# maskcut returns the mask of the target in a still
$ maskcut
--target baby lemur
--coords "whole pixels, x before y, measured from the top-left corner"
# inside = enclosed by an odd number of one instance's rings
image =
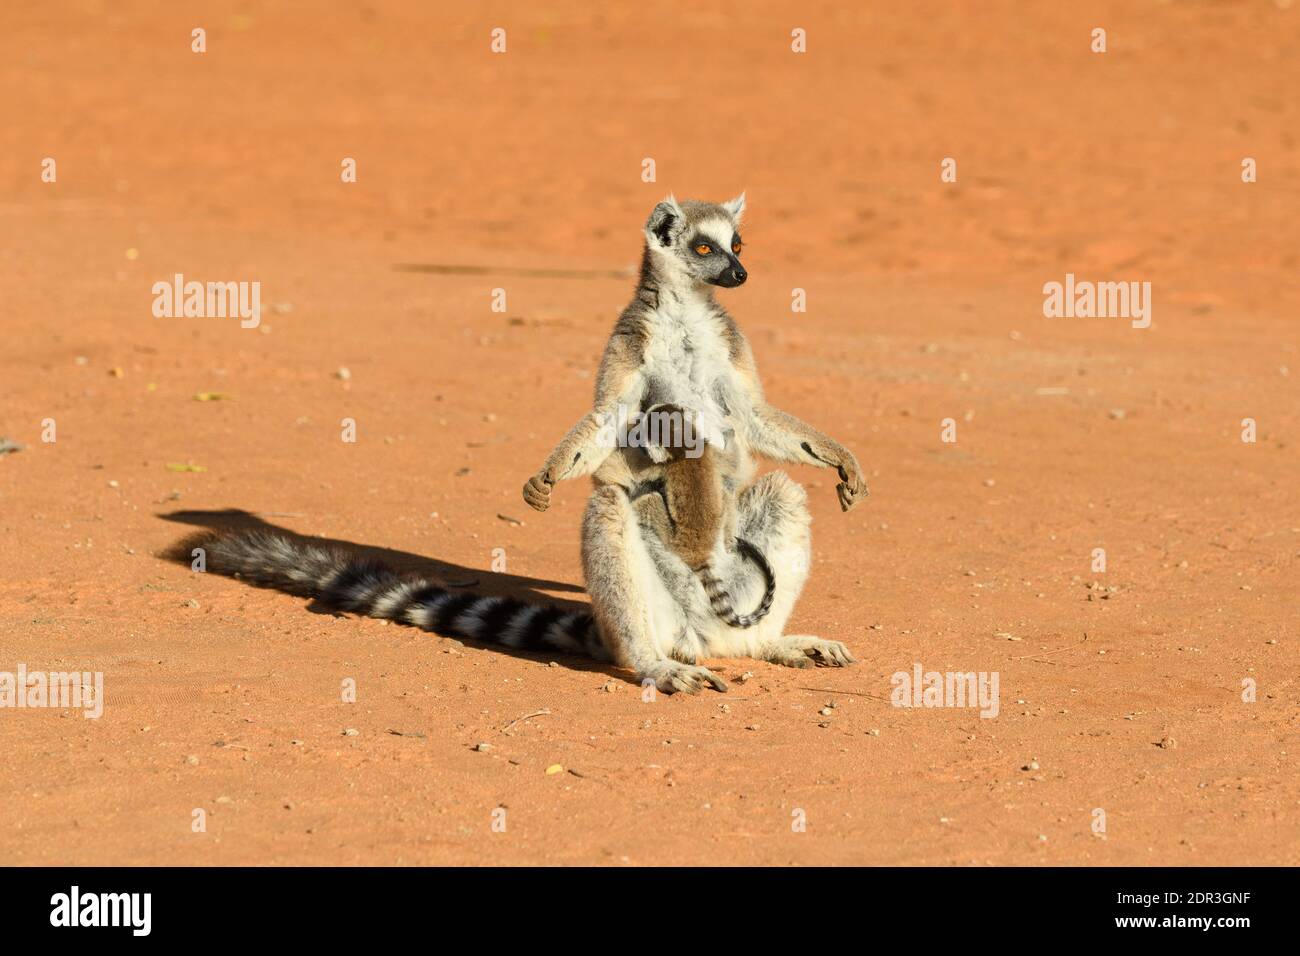
[[[788,666],[845,665],[854,660],[842,642],[783,632],[808,575],[811,521],[803,489],[778,470],[754,480],[755,456],[837,470],[839,503],[846,512],[868,493],[857,460],[843,445],[766,401],[750,345],[733,319],[714,299],[714,288],[735,288],[746,282],[739,225],[745,206],[744,195],[724,203],[679,202],[671,197],[655,206],[644,228],[641,273],[633,297],[614,326],[598,371],[594,405],[557,445],[523,490],[528,505],[545,512],[557,481],[591,474],[595,484],[582,521],[582,562],[592,613],[465,593],[425,580],[404,578],[386,566],[355,554],[266,530],[205,537],[206,569],[316,599],[322,603],[451,635],[541,652],[569,651],[615,662],[665,692],[727,688],[721,678],[697,662],[704,658],[749,656]],[[719,464],[710,454],[665,463],[610,438],[609,423],[664,403],[691,409],[710,427],[730,428],[728,479],[735,513],[721,518],[736,529],[715,537],[708,529],[719,518],[715,503],[694,501],[700,488],[718,488],[708,472]],[[761,583],[747,561],[705,561],[715,583],[706,589],[693,569],[711,542],[716,556],[723,535],[748,542],[769,568]],[[752,627],[736,626],[716,613],[714,595],[720,591],[745,607],[757,600],[765,590]],[[664,513],[645,499],[662,465]],[[189,563],[186,546],[174,555]]]
[[[769,612],[775,593],[775,580],[771,567],[759,549],[736,534],[738,481],[740,460],[734,434],[729,428],[716,438],[706,437],[689,410],[661,403],[644,412],[645,419],[665,423],[664,432],[680,433],[680,442],[662,442],[650,447],[650,456],[660,467],[643,473],[634,505],[641,526],[653,532],[699,579],[716,615],[733,628],[750,628]],[[735,608],[726,586],[726,558],[736,551],[756,565],[764,577],[765,590],[759,605],[751,614],[739,614]]]

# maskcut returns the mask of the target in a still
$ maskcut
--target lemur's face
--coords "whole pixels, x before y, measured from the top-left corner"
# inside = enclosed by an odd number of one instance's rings
[[[688,271],[700,281],[726,288],[733,288],[743,284],[748,275],[738,258],[743,248],[741,238],[731,219],[718,218],[707,220],[694,229],[684,243],[684,253],[679,251],[678,255],[685,259]]]
[[[647,243],[661,261],[674,272],[695,283],[733,288],[745,283],[748,273],[740,261],[743,243],[738,228],[745,201],[743,195],[723,204],[686,201],[679,203],[671,198],[656,206],[646,226]]]

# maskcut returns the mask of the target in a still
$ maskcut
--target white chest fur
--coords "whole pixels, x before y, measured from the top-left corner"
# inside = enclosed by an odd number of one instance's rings
[[[730,379],[734,374],[721,324],[705,303],[675,301],[660,306],[652,316],[643,367],[645,378],[647,404],[670,403],[698,412],[706,423],[720,428],[728,416],[719,400],[719,395],[731,392]]]

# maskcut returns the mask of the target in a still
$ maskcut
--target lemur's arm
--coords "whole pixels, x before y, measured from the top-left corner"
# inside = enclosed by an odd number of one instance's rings
[[[809,464],[836,469],[841,480],[836,489],[842,510],[847,512],[862,498],[867,496],[868,490],[856,457],[840,443],[799,419],[769,404],[764,398],[753,357],[745,342],[733,362],[751,400],[752,414],[748,422],[747,435],[751,449],[756,453],[778,461]]]
[[[635,409],[639,404],[645,388],[638,352],[624,336],[614,336],[607,347],[598,376],[595,404],[555,447],[540,470],[524,485],[523,498],[530,506],[539,511],[547,510],[552,487],[559,481],[593,473],[615,449],[619,406]]]

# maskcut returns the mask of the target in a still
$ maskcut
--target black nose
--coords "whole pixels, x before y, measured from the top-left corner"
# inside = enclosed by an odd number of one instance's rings
[[[737,285],[744,283],[747,278],[747,272],[741,267],[732,268],[731,275]]]

